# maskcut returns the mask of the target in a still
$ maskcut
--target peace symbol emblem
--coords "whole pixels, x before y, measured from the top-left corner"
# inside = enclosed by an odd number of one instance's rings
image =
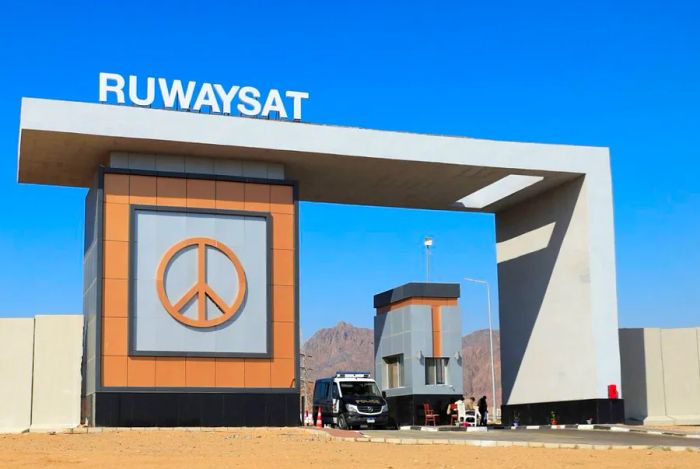
[[[176,320],[184,324],[199,328],[208,328],[224,323],[236,314],[245,296],[247,285],[244,271],[239,260],[232,250],[223,243],[210,238],[202,237],[192,237],[179,242],[168,249],[161,260],[157,270],[156,279],[156,286],[159,298],[166,311]],[[197,250],[197,279],[193,286],[182,296],[173,303],[166,292],[165,285],[166,271],[180,253],[190,249],[194,246]],[[232,263],[238,278],[238,289],[232,304],[228,304],[207,283],[207,248],[215,249],[220,252]],[[197,314],[195,318],[189,317],[184,314],[187,306],[196,298],[197,302]],[[222,314],[211,317],[207,312],[207,298],[213,302]]]

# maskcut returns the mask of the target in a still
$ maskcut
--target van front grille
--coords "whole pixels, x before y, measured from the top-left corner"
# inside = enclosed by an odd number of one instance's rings
[[[381,406],[364,406],[360,405],[362,406],[358,406],[358,411],[361,413],[368,413],[366,414],[373,413],[379,413],[381,410]]]

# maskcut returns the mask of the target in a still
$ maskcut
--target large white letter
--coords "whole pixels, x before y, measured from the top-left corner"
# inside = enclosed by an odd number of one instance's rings
[[[211,112],[220,113],[220,107],[213,89],[211,83],[204,83],[201,88],[196,99],[193,107],[193,111],[200,111],[202,106],[211,106]]]
[[[248,86],[240,88],[239,97],[240,103],[236,106],[240,113],[247,116],[255,116],[260,113],[261,105],[257,98],[260,98],[260,92],[256,88]],[[251,106],[248,109],[244,104]]]
[[[227,93],[221,84],[214,84],[214,88],[221,98],[223,106],[223,113],[230,114],[231,110],[231,103],[238,91],[241,86],[232,86]]]
[[[302,120],[301,99],[309,99],[309,92],[291,91],[287,91],[285,94],[286,97],[293,99],[293,119],[298,120]]]
[[[276,111],[279,112],[279,118],[287,118],[286,110],[280,94],[277,89],[271,89],[268,95],[263,108],[262,113],[262,117],[268,117],[270,112]]]
[[[159,78],[158,80],[164,106],[170,108],[174,107],[175,98],[177,98],[181,109],[189,109],[195,86],[196,86],[196,82],[189,80],[186,93],[183,89],[182,82],[179,80],[174,80],[171,88],[168,88],[167,81],[163,78]]]
[[[99,102],[107,102],[107,93],[112,92],[116,94],[117,103],[124,104],[125,102],[123,89],[125,85],[124,77],[118,74],[101,72],[99,74]],[[114,83],[107,83],[110,81]]]
[[[138,97],[138,86],[137,88],[138,79],[135,75],[129,75],[129,97],[131,102],[137,105],[144,106],[148,106],[153,104],[155,97],[155,78],[151,77],[147,77],[147,87],[146,98],[142,99]]]

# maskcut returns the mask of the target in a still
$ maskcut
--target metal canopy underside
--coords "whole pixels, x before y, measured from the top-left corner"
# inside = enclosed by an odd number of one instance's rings
[[[19,182],[86,187],[90,186],[98,164],[106,165],[110,152],[165,154],[230,158],[281,163],[285,166],[285,178],[299,181],[300,199],[310,201],[398,207],[495,212],[594,170],[601,164],[608,166],[607,148],[507,142],[362,129],[110,105],[24,98],[22,102],[18,164]],[[478,210],[454,206],[456,201],[511,174],[542,176],[542,181]]]

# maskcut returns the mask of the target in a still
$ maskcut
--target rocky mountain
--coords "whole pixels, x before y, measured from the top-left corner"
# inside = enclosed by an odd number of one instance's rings
[[[493,402],[490,358],[489,335],[488,329],[482,329],[467,334],[462,339],[462,347],[464,378],[464,390],[467,395],[475,396],[478,400],[481,396],[486,395],[489,402]],[[494,330],[493,337],[495,379],[498,403],[501,403],[500,354],[500,338],[498,330]]]
[[[303,363],[307,369],[307,380],[310,397],[313,387],[313,383],[317,378],[331,376],[338,370],[369,371],[374,373],[374,365],[373,330],[368,328],[360,328],[341,321],[335,327],[320,329],[303,345],[302,350],[306,357]],[[492,393],[488,329],[474,331],[462,338],[462,350],[464,370],[464,385],[465,393],[478,398],[484,394],[492,403]],[[494,362],[496,375],[497,393],[500,403],[500,342],[498,331],[494,331]]]

